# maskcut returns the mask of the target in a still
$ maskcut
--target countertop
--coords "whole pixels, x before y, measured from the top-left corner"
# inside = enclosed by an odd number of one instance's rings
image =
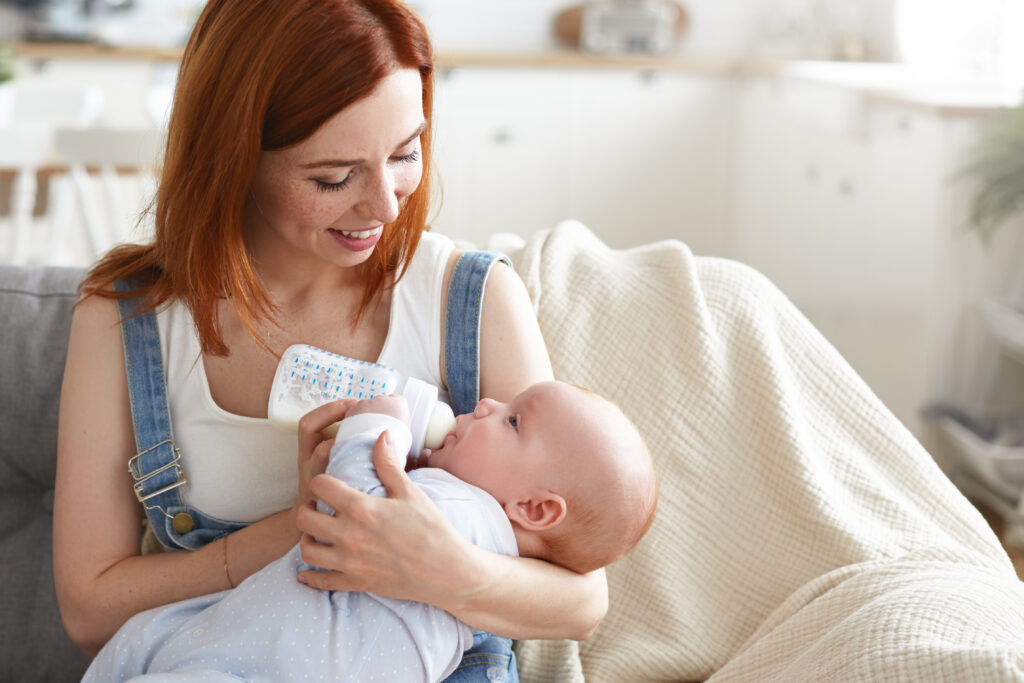
[[[623,55],[619,56],[597,56],[567,49],[538,52],[436,52],[435,62],[439,69],[476,68],[558,68],[581,69],[628,69],[644,71],[666,71],[725,77],[775,78],[833,86],[858,92],[867,100],[928,110],[947,115],[964,116],[982,115],[1024,103],[1024,89],[973,76],[927,71],[896,63],[868,62],[829,62],[774,60],[757,58],[704,56],[683,53],[656,57]],[[181,48],[133,46],[112,47],[88,43],[17,42],[12,45],[17,55],[30,59],[125,59],[160,62],[177,61],[181,54]]]

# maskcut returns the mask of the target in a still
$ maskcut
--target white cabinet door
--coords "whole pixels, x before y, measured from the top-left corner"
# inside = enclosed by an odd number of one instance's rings
[[[928,363],[928,326],[935,273],[935,249],[941,234],[950,224],[940,201],[949,191],[950,164],[944,159],[944,128],[938,115],[870,102],[850,91],[758,78],[740,85],[737,104],[737,140],[733,255],[756,268],[776,283],[829,339],[900,419],[914,428],[920,408],[927,401]]]
[[[494,232],[512,232],[525,237],[542,228],[548,228],[571,215],[568,200],[570,187],[568,122],[570,109],[569,74],[557,71],[458,69],[439,76],[436,88],[435,153],[440,182],[434,188],[441,205],[434,224],[436,231],[480,244]]]
[[[669,238],[685,241],[696,254],[723,255],[727,246],[728,153],[732,88],[729,79],[668,72],[588,71],[576,76],[572,138],[573,215],[592,228],[608,245],[623,248]]]
[[[464,69],[440,75],[437,83],[436,156],[444,195],[435,226],[440,232],[478,242],[496,231],[510,231],[525,236],[569,218],[581,220],[610,246],[623,248],[668,238],[685,240],[696,252],[722,254],[726,243],[727,150],[731,90],[727,80],[669,73],[646,74],[629,70],[535,69]]]
[[[740,86],[737,108],[733,255],[763,271],[799,304],[808,307],[897,308],[922,307],[932,278],[932,255],[940,219],[935,208],[946,181],[941,161],[942,127],[936,116],[872,104],[839,89],[816,85],[818,105],[830,112],[828,118],[815,119],[814,102],[803,96],[795,105],[787,89],[801,86],[779,81],[754,80]]]

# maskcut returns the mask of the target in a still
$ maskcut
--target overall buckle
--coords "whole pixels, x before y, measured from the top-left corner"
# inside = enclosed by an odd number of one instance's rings
[[[147,505],[148,500],[168,492],[188,483],[181,464],[181,452],[171,439],[166,439],[151,447],[138,453],[129,460],[129,471],[134,481],[133,489],[138,500],[147,510],[155,508],[161,509],[164,514],[171,517],[168,513],[158,506]],[[169,462],[148,474],[139,474],[138,462],[141,457],[167,444],[171,444],[173,456]],[[145,483],[152,478],[169,470],[173,470],[175,480],[171,483],[156,490],[148,493],[144,491]]]

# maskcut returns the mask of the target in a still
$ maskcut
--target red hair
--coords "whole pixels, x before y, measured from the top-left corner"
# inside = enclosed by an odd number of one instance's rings
[[[190,308],[204,353],[227,355],[215,311],[219,300],[228,296],[248,330],[261,343],[254,324],[261,319],[273,319],[275,308],[258,277],[243,240],[242,214],[262,150],[284,149],[305,140],[337,112],[369,95],[383,78],[399,68],[415,68],[421,73],[423,106],[427,127],[420,139],[424,173],[419,187],[405,200],[398,219],[385,230],[370,259],[359,266],[364,284],[360,316],[381,290],[402,274],[426,227],[431,163],[432,57],[427,31],[416,15],[399,0],[209,0],[199,18],[183,54],[168,129],[161,181],[151,208],[155,219],[155,239],[151,244],[118,246],[94,266],[82,285],[83,294],[110,297],[144,295],[149,309],[179,298]],[[113,291],[113,282],[125,278],[134,279],[139,288],[123,296]]]

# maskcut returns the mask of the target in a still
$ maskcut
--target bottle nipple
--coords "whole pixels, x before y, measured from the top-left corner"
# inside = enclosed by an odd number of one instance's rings
[[[428,422],[424,436],[424,447],[432,450],[441,446],[446,436],[454,430],[456,425],[455,417],[453,411],[449,405],[443,402],[438,401],[435,406]]]
[[[419,456],[424,448],[435,448],[443,443],[444,437],[455,427],[455,420],[452,408],[437,399],[437,387],[416,378],[407,378],[403,393],[409,408],[411,421],[410,428],[412,435],[412,447],[409,455],[414,458]]]

